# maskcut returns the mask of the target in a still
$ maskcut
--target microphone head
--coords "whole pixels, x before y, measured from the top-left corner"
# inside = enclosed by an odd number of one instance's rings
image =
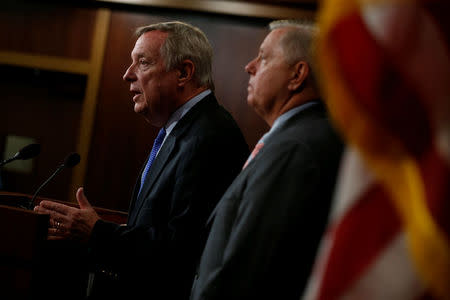
[[[80,156],[79,154],[74,152],[75,153],[70,153],[65,159],[63,165],[66,168],[71,168],[78,164],[80,161]]]
[[[18,151],[14,157],[16,159],[26,160],[32,158],[36,156],[40,153],[41,149],[41,148],[40,144],[29,144]]]

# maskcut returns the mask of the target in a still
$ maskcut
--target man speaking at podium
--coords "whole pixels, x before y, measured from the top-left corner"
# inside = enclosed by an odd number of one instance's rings
[[[161,128],[152,150],[136,184],[131,201],[127,224],[122,226],[101,220],[89,203],[81,187],[75,192],[80,209],[43,200],[35,211],[50,215],[49,240],[68,239],[77,240],[88,245],[90,258],[98,271],[109,279],[102,289],[95,279],[91,297],[107,298],[137,299],[141,297],[148,299],[187,299],[197,263],[206,239],[204,223],[225,190],[240,170],[248,155],[248,148],[237,125],[229,113],[219,105],[213,93],[214,89],[211,73],[212,49],[205,35],[197,28],[181,22],[166,22],[139,28],[136,33],[138,37],[131,55],[132,62],[123,77],[129,84],[133,95],[134,111],[142,115],[152,125]]]

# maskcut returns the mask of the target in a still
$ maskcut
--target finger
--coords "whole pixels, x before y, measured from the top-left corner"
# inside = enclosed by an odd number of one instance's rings
[[[34,210],[40,214],[46,214],[50,215],[50,218],[53,219],[60,219],[64,218],[65,215],[62,214],[54,210],[48,209],[44,207],[40,206],[38,208],[37,206]]]
[[[68,236],[68,228],[65,228],[65,227],[64,223],[56,221],[53,226],[49,227],[48,230],[48,236],[57,236],[64,237]]]
[[[69,214],[72,207],[62,204],[51,201],[43,200],[41,202],[39,206],[44,208],[45,209],[57,212],[64,215],[68,215]]]
[[[34,209],[37,210],[39,214],[46,214],[50,216],[49,221],[49,226],[55,228],[62,227],[64,223],[66,223],[70,221],[68,217],[57,212],[50,210],[48,210],[42,207],[38,207]]]
[[[65,239],[65,237],[63,233],[58,231],[57,230],[53,228],[49,228],[47,238],[49,240],[61,240]]]
[[[50,240],[63,240],[66,239],[62,236],[48,236],[47,239]]]
[[[45,208],[42,206],[35,206],[34,211],[41,214],[49,214],[53,212],[54,213],[56,213],[52,210],[48,210],[50,209]]]
[[[62,232],[58,229],[53,227],[49,227],[51,228],[48,228],[48,236],[60,236]]]
[[[87,198],[84,193],[84,189],[83,187],[79,187],[76,193],[76,198],[79,205],[81,209],[86,209],[91,208],[91,206]]]
[[[41,214],[48,214],[46,209],[41,206],[37,205],[36,205],[33,210],[33,211],[38,213]]]
[[[54,222],[53,220],[53,224],[50,228],[49,226],[49,231],[51,228],[51,232],[54,233],[61,235],[62,234],[66,232],[67,232],[68,228],[67,229],[65,223],[55,220]]]

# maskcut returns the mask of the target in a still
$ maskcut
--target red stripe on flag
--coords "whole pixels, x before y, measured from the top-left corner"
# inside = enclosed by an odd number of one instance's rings
[[[359,109],[368,113],[373,119],[377,120],[377,125],[391,133],[393,137],[403,142],[405,147],[415,156],[419,156],[425,151],[425,146],[430,144],[431,137],[428,117],[422,103],[417,98],[413,88],[405,82],[403,76],[393,68],[394,64],[368,31],[358,12],[355,12],[337,23],[330,34],[331,44],[336,54],[344,80],[346,81],[350,91],[358,101],[353,105],[363,107]],[[386,151],[387,144],[377,142],[374,136],[374,140],[371,144],[372,151]]]
[[[334,239],[333,243],[325,270],[319,293],[319,299],[334,299],[342,295],[371,263],[377,258],[383,248],[385,248],[392,239],[399,232],[401,224],[399,218],[389,200],[389,198],[382,186],[378,184],[374,184],[363,194],[359,200],[342,218],[335,226],[331,228],[334,234]]]

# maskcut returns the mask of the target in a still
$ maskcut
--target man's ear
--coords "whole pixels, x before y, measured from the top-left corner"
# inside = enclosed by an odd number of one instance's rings
[[[195,70],[195,66],[193,62],[191,60],[185,59],[180,65],[177,71],[178,80],[178,84],[179,86],[183,86],[193,78]]]
[[[289,81],[288,89],[292,91],[296,91],[300,89],[300,88],[304,83],[309,74],[310,70],[308,63],[304,61],[299,61],[292,67],[293,73],[293,75],[290,82]]]

